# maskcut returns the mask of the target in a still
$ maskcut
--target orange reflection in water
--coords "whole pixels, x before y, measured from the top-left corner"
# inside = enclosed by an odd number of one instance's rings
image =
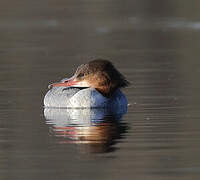
[[[62,112],[62,119],[60,113],[53,109],[54,113],[48,114],[49,112],[45,113],[47,121],[46,120],[47,124],[50,124],[50,135],[56,136],[56,142],[60,144],[74,144],[78,145],[80,150],[83,151],[100,153],[114,151],[115,149],[113,146],[117,141],[122,138],[127,129],[127,125],[125,123],[121,123],[120,119],[122,115],[110,115],[108,116],[105,114],[102,115],[102,111],[90,112],[86,110],[80,109],[75,113],[69,110],[63,110],[68,113],[66,114]],[[72,114],[75,114],[78,118],[77,114],[81,115],[80,119],[76,119],[72,118]],[[101,119],[93,119],[97,117],[101,117]],[[60,116],[51,116],[56,114]],[[53,119],[52,117],[57,117],[57,119]],[[70,117],[72,119],[66,119]],[[95,113],[100,113],[101,115]]]

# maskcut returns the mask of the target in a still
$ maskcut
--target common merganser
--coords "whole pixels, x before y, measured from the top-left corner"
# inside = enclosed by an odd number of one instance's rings
[[[75,73],[72,77],[68,79],[66,78],[61,80],[61,82],[55,83],[49,85],[50,90],[47,93],[44,98],[44,107],[67,108],[111,108],[117,111],[122,109],[120,108],[127,108],[128,103],[126,98],[124,94],[120,90],[120,88],[128,86],[129,82],[125,78],[113,65],[110,61],[99,59],[91,61],[78,67]]]

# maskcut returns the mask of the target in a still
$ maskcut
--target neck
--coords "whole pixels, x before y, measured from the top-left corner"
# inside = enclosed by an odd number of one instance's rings
[[[111,89],[99,88],[94,88],[99,92],[103,95],[103,96],[108,98],[111,97],[115,90],[116,89],[109,90]]]

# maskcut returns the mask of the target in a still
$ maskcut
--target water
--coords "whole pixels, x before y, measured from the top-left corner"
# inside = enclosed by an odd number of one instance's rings
[[[51,1],[43,0],[39,2],[31,1],[12,1],[8,0],[0,5],[0,100],[0,176],[2,180],[45,179],[118,179],[198,179],[200,174],[199,138],[200,140],[199,83],[199,66],[200,14],[198,10],[199,1],[142,1],[70,1]],[[91,122],[90,119],[79,124],[72,122],[62,124],[45,118],[43,106],[43,98],[49,84],[65,77],[70,77],[77,66],[94,58],[109,58],[133,85],[123,90],[127,97],[130,105],[127,113],[123,116],[121,121],[111,116],[103,118],[96,122]]]

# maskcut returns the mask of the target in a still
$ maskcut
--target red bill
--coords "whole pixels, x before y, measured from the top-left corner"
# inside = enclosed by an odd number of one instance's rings
[[[68,80],[64,82],[62,82],[54,83],[49,85],[48,87],[49,89],[53,87],[68,87],[76,85],[78,85],[78,81]]]

